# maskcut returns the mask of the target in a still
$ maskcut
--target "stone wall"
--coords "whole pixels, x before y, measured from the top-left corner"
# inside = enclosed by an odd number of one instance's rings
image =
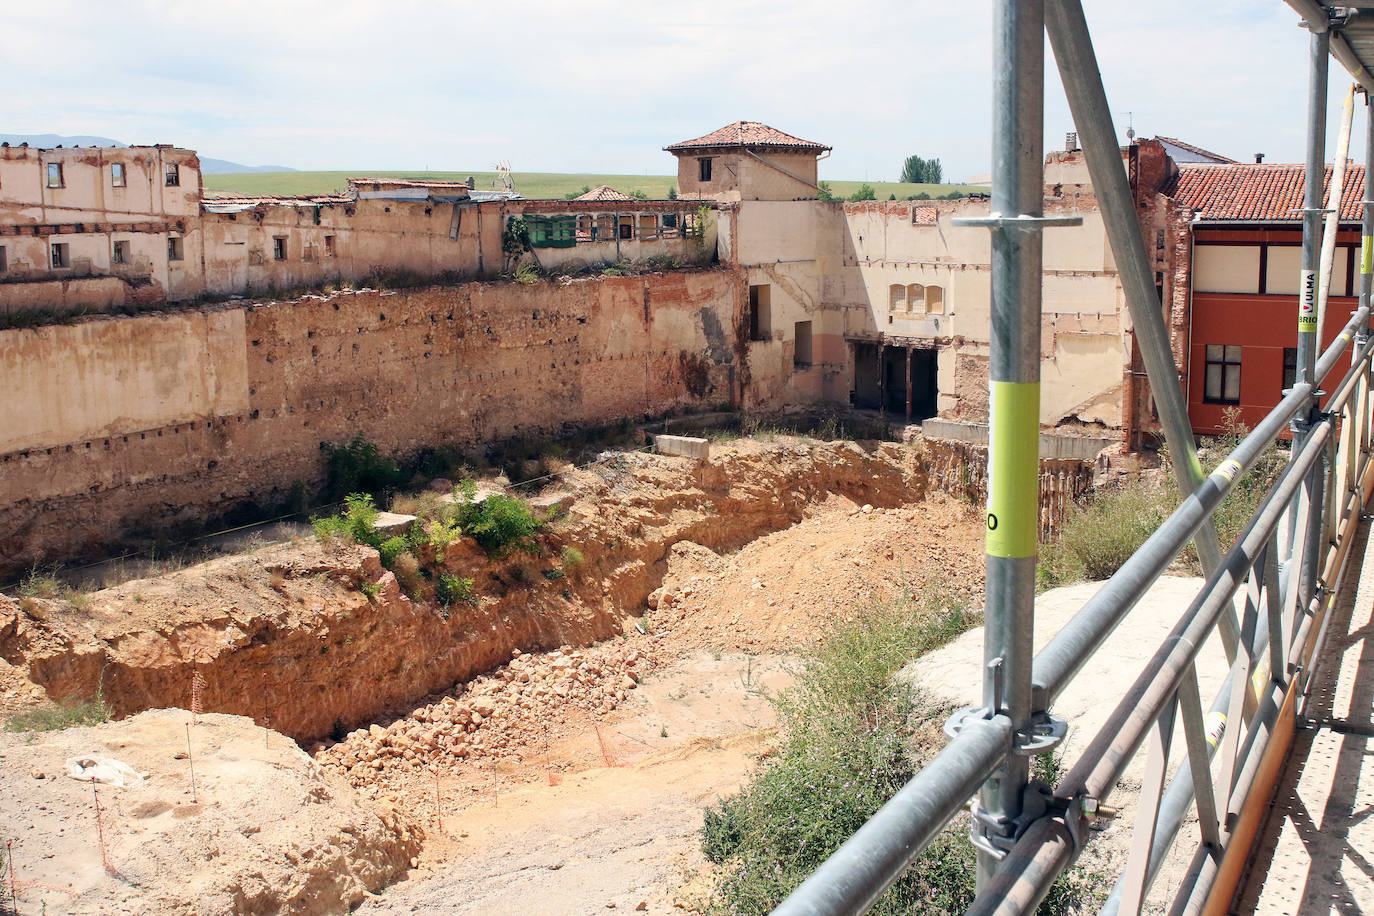
[[[127,317],[98,317],[72,324],[0,331],[0,387],[20,394],[0,403],[0,566],[3,573],[99,552],[126,536],[281,502],[297,481],[314,488],[323,477],[320,443],[342,443],[361,433],[388,452],[448,444],[462,448],[517,435],[546,436],[577,427],[683,408],[727,406],[736,403],[741,294],[738,272],[705,270],[552,284],[476,283],[402,291],[363,291]]]

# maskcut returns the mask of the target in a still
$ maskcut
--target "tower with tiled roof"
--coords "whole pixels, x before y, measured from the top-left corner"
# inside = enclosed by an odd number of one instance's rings
[[[664,147],[678,159],[678,196],[687,199],[711,199],[727,201],[812,199],[818,197],[817,162],[830,152],[830,146],[796,137],[759,122],[737,121],[703,136]]]

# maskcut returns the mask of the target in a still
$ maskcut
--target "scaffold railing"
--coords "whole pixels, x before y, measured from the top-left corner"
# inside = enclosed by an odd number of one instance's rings
[[[1370,81],[1357,42],[1331,35],[1340,23],[1312,0],[1290,0],[1310,32],[1310,81],[1296,379],[1278,404],[1209,475],[1199,462],[1159,301],[1080,0],[996,0],[994,12],[993,187],[990,216],[959,221],[990,229],[992,241],[987,580],[983,705],[959,711],[946,727],[950,743],[775,910],[776,914],[852,914],[866,912],[962,808],[971,808],[971,839],[978,852],[978,893],[970,914],[1030,914],[1090,840],[1089,824],[1104,812],[1125,769],[1144,749],[1145,769],[1126,864],[1101,912],[1138,914],[1189,812],[1196,811],[1199,835],[1186,876],[1167,903],[1171,914],[1226,912],[1294,730],[1374,480],[1370,338],[1371,237],[1374,233],[1374,169],[1366,168],[1359,306],[1336,338],[1318,353],[1317,292],[1330,281],[1320,266],[1328,59],[1334,51],[1362,85]],[[1042,231],[1070,220],[1042,216],[1043,45],[1047,31],[1072,112],[1184,499],[1165,522],[1049,643],[1033,656]],[[1207,573],[1204,585],[1133,683],[1115,698],[1112,714],[1054,787],[1030,778],[1029,758],[1057,746],[1067,726],[1053,715],[1054,701],[1191,540]],[[1214,513],[1236,484],[1287,433],[1293,439],[1287,463],[1234,543],[1223,552],[1213,524]],[[1218,693],[1205,706],[1198,682],[1199,649],[1215,632],[1225,649],[1228,668]],[[1168,780],[1177,726],[1186,755]],[[1370,117],[1366,162],[1374,161],[1374,118]]]

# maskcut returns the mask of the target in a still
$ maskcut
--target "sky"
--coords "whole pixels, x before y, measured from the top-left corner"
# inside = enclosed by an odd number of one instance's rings
[[[276,164],[311,170],[484,170],[506,162],[517,172],[673,173],[673,159],[660,148],[742,118],[835,147],[821,167],[821,178],[895,180],[906,155],[940,158],[947,181],[990,171],[991,3],[912,0],[701,0],[673,4],[627,0],[513,0],[503,3],[330,0],[195,0],[188,2],[50,0],[0,5],[0,34],[7,38],[7,93],[0,111],[0,133],[98,134],[131,143],[165,142],[249,165]],[[1083,0],[1120,138],[1130,122],[1140,136],[1169,135],[1247,162],[1258,151],[1271,162],[1303,159],[1307,39],[1296,14],[1280,0],[1158,1]],[[1046,147],[1061,148],[1072,121],[1047,50]],[[1331,142],[1348,78],[1332,61]]]

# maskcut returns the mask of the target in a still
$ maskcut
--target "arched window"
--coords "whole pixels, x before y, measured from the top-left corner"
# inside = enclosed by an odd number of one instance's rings
[[[890,287],[890,312],[903,311],[907,309],[906,287],[900,284],[892,284]]]
[[[925,310],[927,314],[932,314],[939,315],[944,314],[943,288],[936,286],[929,286],[926,288],[925,305]]]
[[[926,290],[921,284],[912,284],[908,286],[908,305],[910,310],[914,312],[920,312],[925,310]]]

